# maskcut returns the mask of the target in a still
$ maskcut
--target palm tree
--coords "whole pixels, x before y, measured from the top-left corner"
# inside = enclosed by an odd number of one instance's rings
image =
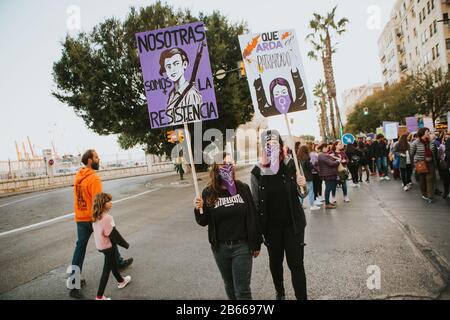
[[[326,86],[324,81],[320,79],[316,84],[314,88],[313,93],[319,100],[320,114],[320,122],[323,135],[322,135],[326,141],[332,137],[330,134],[329,125],[327,115],[326,95],[325,90]],[[330,117],[332,121],[333,133],[334,133],[334,117],[333,110],[334,109],[330,108]],[[333,134],[333,138],[335,138],[334,134]]]
[[[323,65],[325,80],[330,106],[330,116],[331,114],[331,110],[334,109],[337,117],[338,126],[342,128],[342,122],[337,100],[336,90],[336,86],[332,61],[332,57],[336,50],[336,44],[332,44],[332,33],[334,32],[338,35],[342,35],[346,30],[346,26],[349,21],[347,18],[343,18],[336,22],[335,17],[337,6],[336,6],[325,16],[315,13],[314,14],[314,19],[310,21],[310,28],[313,32],[308,35],[305,39],[309,40],[313,48],[308,54],[309,58],[316,60],[320,57]],[[331,120],[334,135],[336,135],[335,126],[333,125],[334,119],[334,115]]]

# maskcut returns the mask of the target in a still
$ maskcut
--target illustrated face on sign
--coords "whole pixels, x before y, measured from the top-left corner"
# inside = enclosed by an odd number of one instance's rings
[[[187,61],[183,61],[182,56],[178,54],[170,58],[165,59],[165,65],[166,73],[171,81],[176,82],[183,76],[186,69],[188,65]]]
[[[276,107],[279,112],[283,114],[287,113],[293,101],[292,95],[288,81],[282,78],[276,78],[271,82],[270,87],[270,93],[271,101],[272,105]]]
[[[179,48],[174,48],[167,50],[163,51],[160,57],[160,75],[166,74],[172,82],[177,82],[183,77],[186,70],[189,64],[189,60],[185,51]]]

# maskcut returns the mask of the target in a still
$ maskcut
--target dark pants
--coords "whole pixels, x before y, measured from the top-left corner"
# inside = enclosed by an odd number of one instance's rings
[[[433,176],[434,167],[432,164],[428,163],[428,173],[419,173],[419,177],[421,192],[423,196],[431,199],[434,195],[434,191]]]
[[[405,186],[413,181],[411,181],[412,171],[412,165],[410,164],[406,164],[406,168],[400,168],[400,173],[403,185],[404,186]]]
[[[218,250],[213,252],[215,260],[223,279],[227,296],[231,300],[252,300],[251,289],[250,287],[253,258],[248,243],[228,245],[222,243],[218,245]]]
[[[325,180],[325,202],[326,204],[330,204],[330,192],[331,194],[334,190],[334,195],[336,191],[337,180]]]
[[[359,173],[359,181],[363,182],[362,181],[363,177],[363,168],[365,169],[366,173],[366,181],[368,181],[370,180],[370,176],[369,167],[367,164],[361,164],[359,167],[358,171]]]
[[[292,226],[284,228],[280,227],[280,228],[273,227],[268,230],[267,235],[268,249],[270,265],[270,269],[276,291],[280,295],[285,295],[283,270],[284,255],[286,251],[286,260],[291,273],[293,287],[295,292],[295,295],[298,300],[307,300],[307,295],[306,278],[304,266],[304,229],[298,234],[294,234],[294,230]]]
[[[336,197],[336,190],[337,184],[340,184],[342,187],[342,189],[344,197],[347,196],[348,192],[347,187],[347,181],[345,180],[337,180],[337,183],[336,183],[332,192],[333,197]]]
[[[314,198],[317,199],[317,197],[321,196],[322,194],[322,181],[318,174],[313,174],[313,184],[314,194]]]
[[[116,258],[118,254],[117,246],[112,246],[114,247],[104,250],[100,250],[104,255],[105,257],[103,270],[97,294],[98,297],[103,297],[104,293],[111,271],[119,284],[124,281],[118,269],[118,262]]]
[[[358,184],[358,166],[352,165],[351,167],[349,164],[349,170],[351,174],[352,181],[354,184]]]
[[[446,197],[449,195],[450,177],[449,169],[447,168],[439,168],[439,175],[443,184],[444,190],[443,196]]]
[[[376,174],[376,159],[369,159],[369,162],[368,163],[371,174]]]
[[[77,222],[77,236],[78,238],[73,256],[72,262],[72,266],[78,266],[81,273],[85,257],[87,245],[91,235],[93,231],[92,224],[91,222]],[[118,265],[122,263],[123,259],[120,254],[116,247],[115,253],[116,253],[115,257]],[[73,269],[72,272],[76,272]]]

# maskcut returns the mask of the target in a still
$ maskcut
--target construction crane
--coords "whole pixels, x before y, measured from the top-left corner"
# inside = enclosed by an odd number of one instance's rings
[[[32,159],[36,159],[37,157],[37,156],[34,152],[31,141],[28,135],[27,138],[28,142],[32,157],[34,158]]]
[[[29,160],[29,155],[26,150],[25,145],[25,144],[22,140],[22,145],[24,156],[25,159],[28,160]]]
[[[17,154],[18,161],[21,161],[22,159],[21,153],[20,152],[19,147],[17,143],[17,141],[15,141],[16,152]]]
[[[59,158],[58,153],[57,155],[56,149],[54,143],[54,141],[51,142],[55,158]]]

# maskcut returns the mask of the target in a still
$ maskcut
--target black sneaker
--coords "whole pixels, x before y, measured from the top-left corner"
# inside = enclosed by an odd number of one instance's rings
[[[82,299],[83,297],[81,293],[81,290],[79,289],[71,289],[70,293],[70,297],[77,299]]]
[[[119,270],[123,270],[128,267],[132,264],[134,260],[133,258],[128,258],[130,259],[126,259],[121,262],[119,266]]]
[[[276,296],[276,300],[286,300],[286,298],[285,293],[277,293]]]

